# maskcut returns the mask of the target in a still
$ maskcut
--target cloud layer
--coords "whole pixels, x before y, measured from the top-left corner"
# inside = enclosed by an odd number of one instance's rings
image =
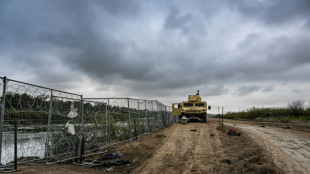
[[[81,93],[93,97],[100,95],[105,96],[130,96],[142,98],[154,98],[168,102],[176,102],[199,89],[204,97],[216,105],[236,106],[265,105],[280,105],[297,98],[310,97],[306,89],[309,85],[310,64],[310,5],[308,0],[284,0],[261,1],[247,0],[234,2],[230,1],[160,1],[144,1],[136,0],[128,2],[124,0],[102,1],[84,1],[80,0],[64,1],[59,0],[49,1],[32,0],[28,1],[9,0],[0,2],[0,59],[1,63],[0,76],[5,75],[16,79]],[[267,103],[265,96],[273,96]],[[234,101],[239,101],[237,105]]]

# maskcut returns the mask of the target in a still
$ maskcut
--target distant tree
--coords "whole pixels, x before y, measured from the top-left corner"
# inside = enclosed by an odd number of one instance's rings
[[[298,99],[300,100],[294,100],[289,102],[288,104],[288,108],[290,111],[292,115],[298,116],[302,115],[305,109],[305,101],[303,100]]]

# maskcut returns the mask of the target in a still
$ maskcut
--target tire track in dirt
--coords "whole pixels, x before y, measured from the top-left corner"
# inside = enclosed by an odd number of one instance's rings
[[[218,133],[216,130],[217,122],[211,122],[207,124],[203,123],[190,123],[186,125],[175,124],[174,126],[163,132],[167,135],[166,140],[157,151],[154,152],[154,156],[146,161],[143,165],[134,170],[133,173],[218,173],[219,169],[222,165],[219,161],[219,159],[223,158],[225,155],[221,147],[221,142],[218,137]],[[214,136],[210,137],[210,134],[214,134]],[[190,131],[195,130],[197,131]]]
[[[287,173],[310,173],[310,135],[299,131],[285,130],[280,128],[262,127],[258,127],[258,125],[252,125],[242,124],[234,122],[235,123],[225,123],[226,125],[239,128],[245,132],[251,137],[252,137],[257,144],[268,151],[272,155],[274,163],[280,168],[284,170],[286,174]]]

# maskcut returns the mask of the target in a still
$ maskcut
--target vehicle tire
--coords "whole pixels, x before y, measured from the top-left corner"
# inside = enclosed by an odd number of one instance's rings
[[[206,114],[203,114],[203,122],[206,123],[207,123],[207,119]]]

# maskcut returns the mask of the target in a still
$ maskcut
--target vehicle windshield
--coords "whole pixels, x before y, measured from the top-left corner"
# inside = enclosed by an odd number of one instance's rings
[[[185,108],[186,107],[190,107],[193,106],[193,103],[184,103]]]
[[[195,106],[204,106],[204,103],[196,103]]]

